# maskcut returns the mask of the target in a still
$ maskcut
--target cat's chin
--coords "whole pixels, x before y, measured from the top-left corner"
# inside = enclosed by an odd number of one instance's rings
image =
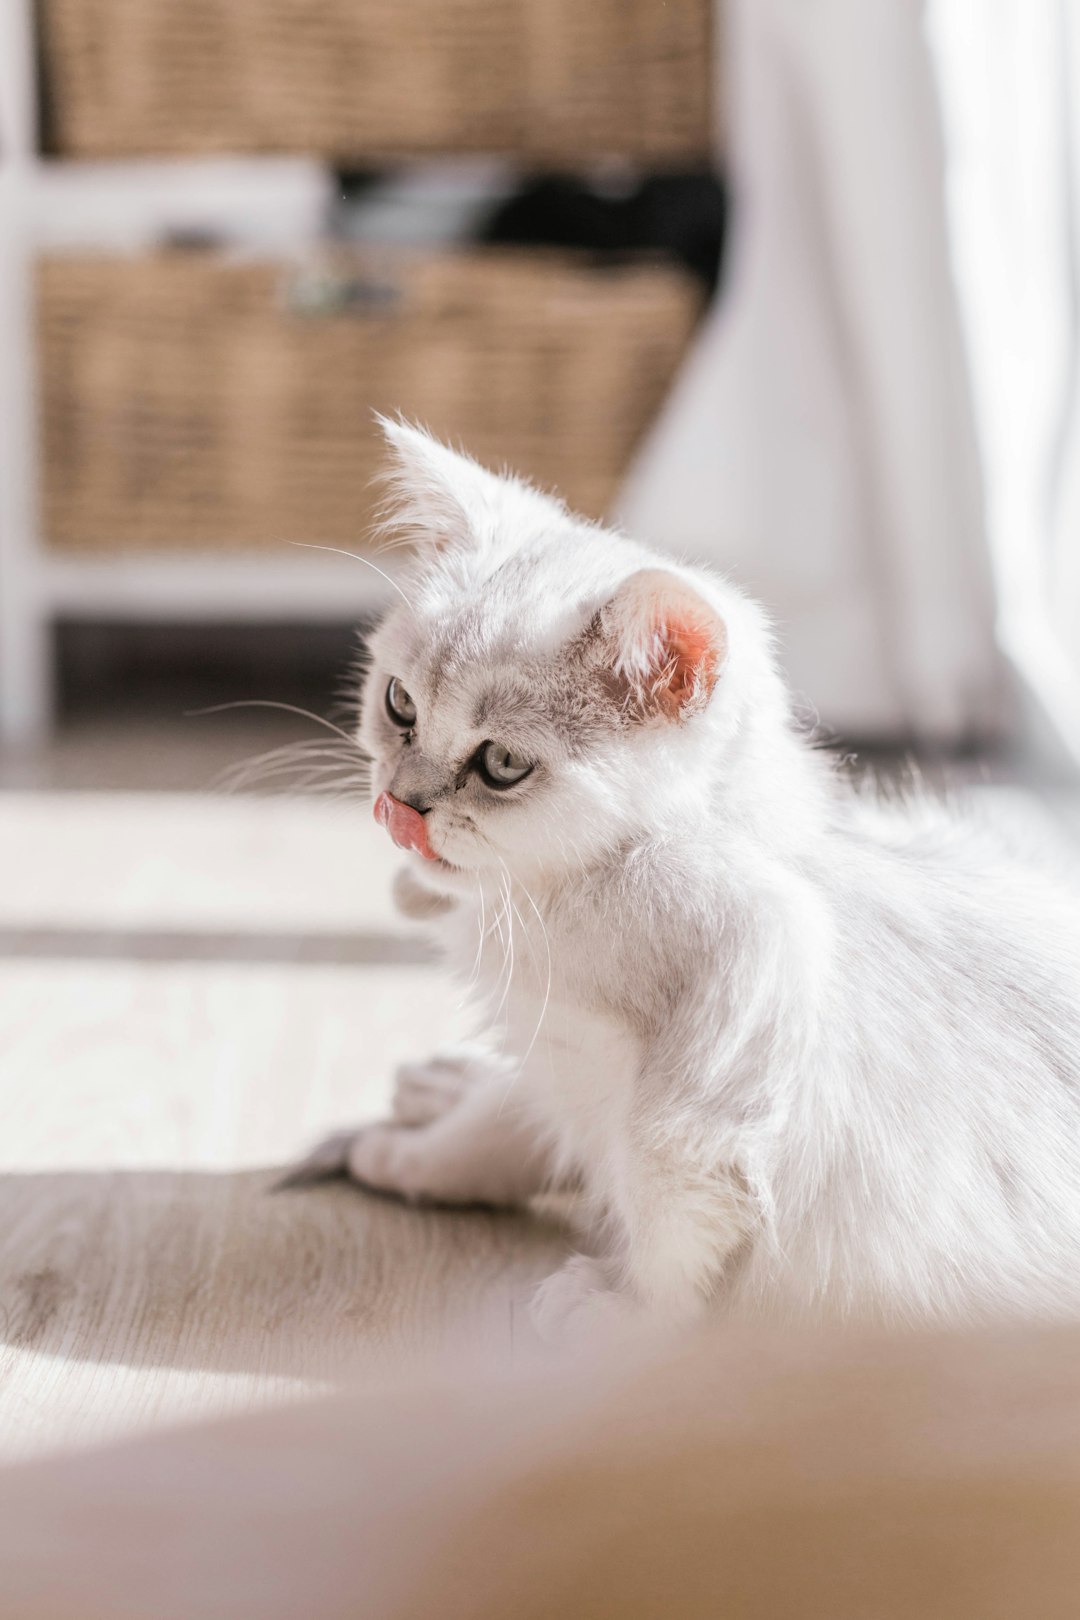
[[[410,857],[407,869],[423,887],[442,893],[457,894],[474,883],[476,874],[451,862],[444,857],[427,858],[418,854]]]
[[[435,917],[454,907],[458,895],[447,887],[441,887],[420,881],[411,864],[400,867],[394,879],[393,894],[398,910],[404,915],[415,921],[424,921]]]

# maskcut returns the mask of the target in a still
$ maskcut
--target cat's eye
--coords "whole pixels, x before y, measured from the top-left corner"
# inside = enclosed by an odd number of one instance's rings
[[[490,787],[503,788],[512,786],[524,779],[533,769],[534,764],[493,741],[488,741],[482,745],[476,756],[476,766],[481,777]]]
[[[386,692],[386,706],[388,714],[395,724],[404,728],[410,728],[415,725],[417,718],[417,710],[414,701],[397,677],[391,677]]]

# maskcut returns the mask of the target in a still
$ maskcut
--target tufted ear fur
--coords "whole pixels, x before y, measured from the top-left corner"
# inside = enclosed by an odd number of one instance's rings
[[[413,544],[444,550],[480,550],[490,542],[500,515],[506,513],[509,502],[524,503],[528,511],[557,508],[557,504],[519,480],[489,472],[470,457],[453,450],[418,426],[379,416],[377,420],[387,442],[391,463],[387,478],[391,493],[382,530]]]
[[[722,617],[693,587],[674,574],[662,569],[644,569],[630,576],[600,612],[597,625],[605,661],[633,711],[646,718],[682,719],[707,705],[727,656],[727,631]]]

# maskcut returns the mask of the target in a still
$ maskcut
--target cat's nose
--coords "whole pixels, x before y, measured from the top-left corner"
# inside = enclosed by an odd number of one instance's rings
[[[427,828],[423,815],[410,805],[398,799],[388,792],[382,792],[374,803],[374,817],[379,824],[387,829],[394,843],[400,848],[415,851],[428,860],[435,860],[439,858],[428,840]]]

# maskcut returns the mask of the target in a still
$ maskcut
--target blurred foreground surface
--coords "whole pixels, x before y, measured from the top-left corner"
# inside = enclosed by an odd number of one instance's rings
[[[191,1620],[353,1620],[547,1620],[717,1620],[1015,1620],[1016,1615],[1072,1620],[1080,1577],[1080,1366],[1076,1330],[946,1338],[771,1339],[714,1333],[675,1353],[495,1380],[464,1369],[376,1396],[345,1395],[95,1453],[0,1472],[0,1614],[26,1620]]]

